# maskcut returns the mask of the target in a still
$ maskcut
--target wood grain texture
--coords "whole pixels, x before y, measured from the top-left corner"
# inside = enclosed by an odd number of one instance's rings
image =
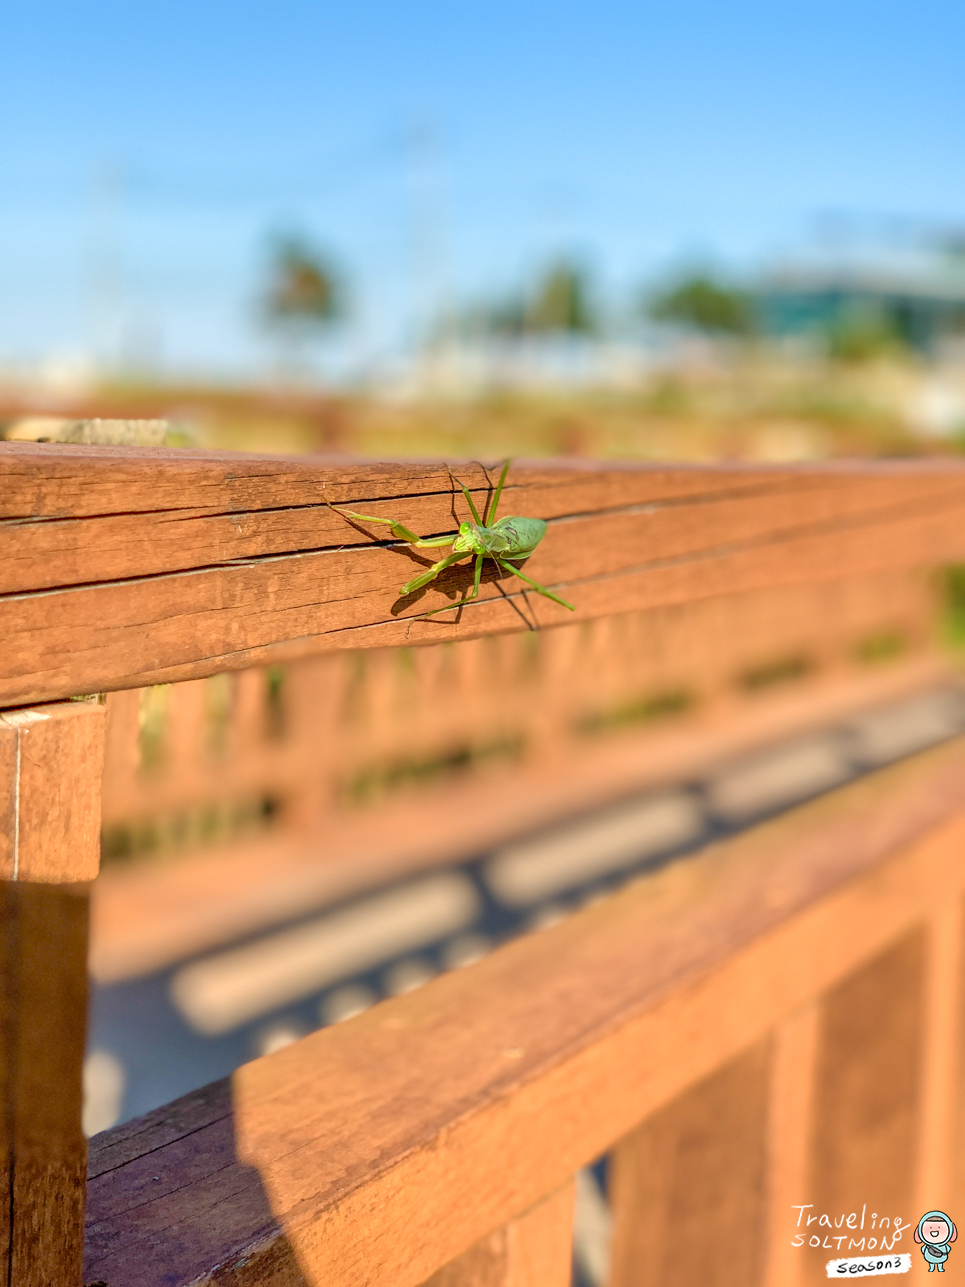
[[[8,1282],[28,1287],[79,1287],[82,1262],[87,1148],[81,1128],[81,1072],[84,1054],[86,1001],[87,887],[4,881],[0,883],[3,962],[0,971],[0,1030],[3,1110],[4,1216],[0,1254]]]
[[[572,1270],[572,1237],[574,1198],[573,1184],[569,1183],[544,1199],[540,1203],[479,1242],[427,1280],[423,1287],[570,1287]]]
[[[759,1282],[766,1248],[760,1233],[765,1222],[767,1114],[771,1045],[765,1040],[738,1057],[656,1113],[616,1146],[611,1156],[610,1198],[615,1213],[610,1287],[742,1287]]]
[[[242,1068],[224,1085],[101,1138],[92,1154],[87,1275],[123,1287],[219,1282],[229,1270],[237,1287],[283,1283],[292,1262],[308,1283],[349,1287],[388,1282],[413,1287],[561,1184],[650,1114],[765,1037],[773,1024],[898,941],[927,912],[933,888],[959,889],[963,881],[965,746],[955,743],[857,783],[685,863],[655,874],[545,933],[516,941],[477,964]]]
[[[97,876],[100,852],[100,802],[106,714],[105,707],[94,702],[56,704],[0,714],[0,879],[55,883],[85,881]]]
[[[468,586],[466,570],[453,569],[413,601],[398,602],[398,587],[420,561],[414,553],[380,542],[327,507],[325,499],[403,518],[422,533],[450,530],[461,511],[447,467],[273,460],[147,449],[74,448],[0,443],[0,484],[9,546],[0,613],[6,644],[0,670],[0,701],[14,704],[198,675],[330,649],[433,642],[556,625],[573,620],[567,611],[487,570],[479,602],[459,613],[416,622],[402,618],[453,599]],[[550,520],[548,535],[528,565],[534,578],[567,591],[582,619],[756,588],[838,578],[888,568],[924,566],[965,555],[965,468],[947,462],[793,469],[570,466],[546,463],[514,466],[505,507]],[[477,464],[456,468],[482,500],[492,481]]]

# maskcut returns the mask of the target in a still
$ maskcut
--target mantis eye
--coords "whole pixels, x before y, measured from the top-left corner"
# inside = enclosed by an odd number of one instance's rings
[[[465,521],[460,524],[459,530],[461,535],[466,535],[470,533],[472,529],[471,523]]]

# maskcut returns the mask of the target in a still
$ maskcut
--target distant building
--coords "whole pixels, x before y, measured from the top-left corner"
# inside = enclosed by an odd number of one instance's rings
[[[898,342],[922,353],[933,353],[944,338],[965,335],[965,254],[958,253],[922,252],[871,259],[854,258],[846,262],[801,262],[774,269],[753,292],[758,326],[765,334],[779,338],[812,338],[818,342],[875,342]]]

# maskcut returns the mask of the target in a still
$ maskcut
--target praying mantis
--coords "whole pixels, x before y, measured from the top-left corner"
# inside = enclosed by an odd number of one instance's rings
[[[401,587],[400,595],[404,597],[429,584],[447,568],[468,556],[475,556],[473,590],[457,602],[419,614],[421,618],[459,609],[479,596],[483,559],[490,558],[502,569],[521,579],[542,595],[572,611],[574,606],[524,574],[514,564],[529,558],[545,535],[547,524],[541,519],[511,516],[496,519],[500,497],[510,464],[506,459],[491,504],[481,519],[466,485],[456,480],[468,504],[473,520],[460,522],[458,532],[429,538],[420,538],[399,520],[365,515],[337,506],[330,507],[352,520],[389,526],[394,537],[417,549],[451,547],[450,553]]]

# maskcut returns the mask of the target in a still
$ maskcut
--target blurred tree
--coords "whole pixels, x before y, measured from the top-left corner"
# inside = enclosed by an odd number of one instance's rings
[[[709,333],[742,335],[750,333],[754,327],[754,315],[750,298],[741,291],[724,286],[705,275],[694,275],[652,298],[646,304],[646,312],[656,320],[680,323]]]
[[[273,248],[269,280],[264,299],[265,312],[270,321],[285,323],[293,321],[310,325],[328,324],[342,315],[342,293],[335,270],[326,257],[298,236],[287,236],[277,240]]]
[[[590,333],[596,329],[596,322],[589,298],[589,287],[586,272],[576,264],[562,259],[548,268],[538,281],[530,304],[526,311],[526,325],[528,330],[580,333]]]
[[[896,307],[874,306],[864,303],[841,309],[838,315],[832,319],[827,328],[827,345],[830,356],[842,362],[857,363],[892,357],[900,357],[909,353],[909,346],[903,332],[901,313]]]
[[[302,236],[290,234],[275,238],[270,250],[267,277],[261,301],[262,318],[279,340],[279,374],[285,378],[309,377],[312,373],[307,351],[309,343],[329,330],[344,314],[344,293],[340,274],[331,259]]]

